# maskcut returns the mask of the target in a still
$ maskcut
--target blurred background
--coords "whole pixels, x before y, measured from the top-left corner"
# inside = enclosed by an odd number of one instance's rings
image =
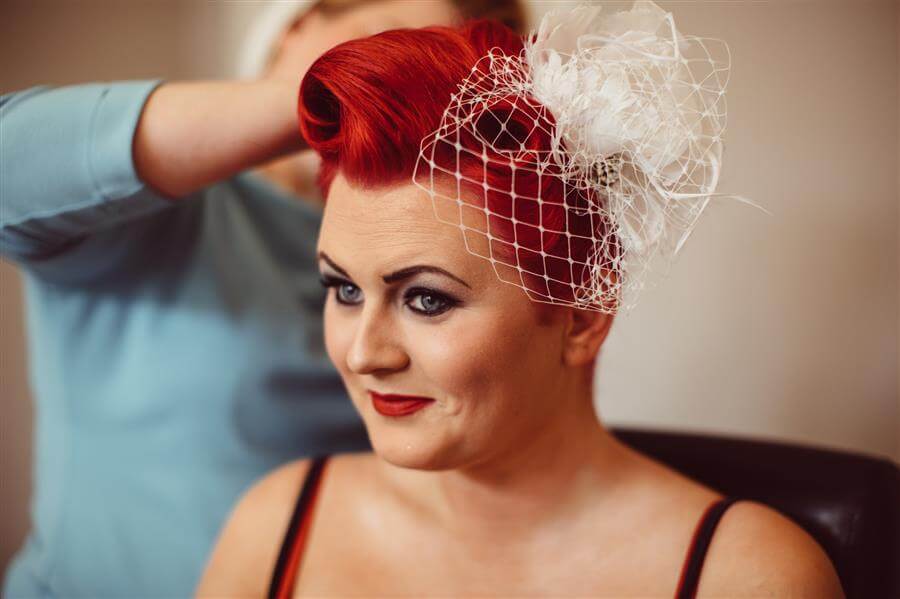
[[[666,279],[646,292],[635,311],[618,317],[602,354],[596,386],[598,412],[609,425],[708,432],[802,443],[900,459],[900,412],[898,356],[900,345],[900,239],[900,128],[898,95],[900,6],[896,1],[770,1],[658,2],[673,13],[682,32],[727,40],[733,56],[728,96],[728,124],[721,191],[739,194],[767,207],[772,216],[731,200],[714,200]],[[7,92],[39,84],[60,85],[100,80],[224,78],[234,75],[241,38],[264,2],[237,0],[0,0],[0,91]],[[20,283],[14,264],[0,263],[0,573],[27,532],[31,458],[32,401],[29,393]],[[534,17],[564,2],[533,2]],[[631,3],[611,2],[611,9],[626,8]]]

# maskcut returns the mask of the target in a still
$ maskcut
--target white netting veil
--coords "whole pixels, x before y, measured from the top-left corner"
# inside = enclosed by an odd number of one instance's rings
[[[413,181],[428,193],[438,219],[461,227],[468,251],[490,260],[500,279],[522,287],[533,300],[613,313],[632,307],[650,272],[667,269],[713,196],[719,179],[726,114],[725,93],[730,63],[728,48],[723,41],[686,36],[677,31],[672,16],[650,1],[637,1],[630,11],[606,15],[600,6],[583,6],[570,11],[548,13],[519,56],[509,56],[496,48],[480,60],[454,94],[437,130],[423,139]]]

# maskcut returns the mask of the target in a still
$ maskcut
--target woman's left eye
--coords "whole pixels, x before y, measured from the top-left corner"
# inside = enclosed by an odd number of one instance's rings
[[[456,301],[442,294],[433,291],[422,289],[413,289],[406,293],[407,305],[414,311],[427,316],[436,316],[442,314],[456,305]]]

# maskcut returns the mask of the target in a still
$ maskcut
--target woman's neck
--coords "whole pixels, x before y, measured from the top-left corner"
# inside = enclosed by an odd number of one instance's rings
[[[521,544],[544,533],[557,534],[586,513],[583,508],[596,509],[615,491],[623,480],[625,456],[621,444],[600,424],[589,397],[572,403],[571,409],[565,410],[558,420],[536,428],[527,439],[519,439],[514,447],[503,448],[489,458],[464,467],[443,471],[409,471],[378,460],[402,498],[414,502],[443,529],[453,531],[455,538],[467,543]]]

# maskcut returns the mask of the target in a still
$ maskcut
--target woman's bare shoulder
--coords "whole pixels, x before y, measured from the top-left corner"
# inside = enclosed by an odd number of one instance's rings
[[[273,470],[251,486],[238,501],[222,529],[197,590],[197,596],[264,596],[268,590],[269,578],[291,517],[300,487],[312,461],[304,459],[290,462]]]
[[[761,503],[746,500],[734,503],[724,514],[715,532],[703,567],[697,596],[723,596],[746,597],[774,596],[811,597],[825,599],[845,597],[831,561],[817,542],[801,527],[777,511]]]

